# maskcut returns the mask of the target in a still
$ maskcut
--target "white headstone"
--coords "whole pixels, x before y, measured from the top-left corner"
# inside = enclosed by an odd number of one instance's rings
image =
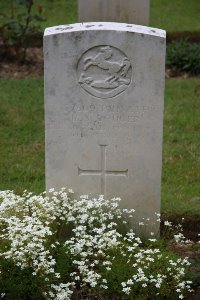
[[[78,6],[79,14],[79,22],[94,22],[98,21],[107,22],[120,22],[137,24],[144,25],[149,25],[149,12],[150,0],[79,0],[79,8]]]
[[[165,53],[165,32],[162,30],[140,26],[118,23],[82,23],[46,28],[44,38],[45,80],[46,169],[46,187],[58,189],[65,186],[72,188],[76,195],[87,194],[95,195],[102,194],[109,198],[116,196],[122,198],[121,206],[125,208],[134,208],[139,221],[142,217],[154,219],[155,213],[160,211],[160,202],[162,150],[163,105],[164,83]]]

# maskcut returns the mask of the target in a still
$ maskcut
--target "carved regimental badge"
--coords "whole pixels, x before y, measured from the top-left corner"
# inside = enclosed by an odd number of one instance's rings
[[[115,96],[121,93],[126,90],[129,85],[131,81],[132,71],[132,67],[130,61],[123,52],[116,48],[111,46],[98,46],[90,49],[84,53],[78,61],[77,70],[78,81],[82,88],[90,94],[99,98],[107,99]]]

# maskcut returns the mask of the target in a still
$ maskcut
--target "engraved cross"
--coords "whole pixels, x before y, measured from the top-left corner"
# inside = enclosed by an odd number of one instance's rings
[[[106,165],[106,149],[107,145],[98,145],[100,146],[101,154],[101,169],[99,170],[88,170],[80,169],[78,166],[78,175],[81,176],[88,175],[92,175],[96,176],[96,175],[100,176],[101,182],[101,194],[105,195],[106,191],[106,177],[109,176],[128,176],[128,169],[124,170],[116,170],[118,171],[107,170]]]

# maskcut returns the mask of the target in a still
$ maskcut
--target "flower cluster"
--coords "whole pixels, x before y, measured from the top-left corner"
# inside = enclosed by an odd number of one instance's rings
[[[137,294],[139,289],[144,297],[152,293],[152,298],[170,293],[175,291],[180,299],[184,297],[184,293],[191,290],[191,282],[185,279],[185,273],[189,263],[187,258],[183,259],[175,257],[165,250],[159,248],[159,242],[154,236],[143,240],[131,229],[125,225],[127,218],[134,218],[134,210],[119,209],[119,198],[107,200],[101,195],[97,198],[90,199],[87,195],[81,196],[78,200],[74,199],[72,191],[64,188],[58,192],[53,189],[38,196],[26,192],[21,196],[17,196],[11,191],[0,191],[0,234],[1,238],[0,257],[5,260],[11,261],[22,270],[27,268],[31,269],[33,278],[39,276],[43,287],[42,295],[48,299],[54,299],[65,300],[70,299],[77,290],[88,289],[88,296],[92,289],[105,292],[118,293],[121,299],[127,299],[127,295],[133,296]],[[113,282],[119,282],[118,287],[114,286]],[[183,239],[182,233],[176,239]],[[62,255],[62,263],[59,262]]]
[[[182,224],[175,225],[171,222],[167,221],[164,221],[165,233],[165,235],[173,236],[174,241],[179,244],[191,244],[192,242],[192,241],[186,238],[183,233],[183,229]],[[184,219],[185,218],[182,218],[182,222]]]

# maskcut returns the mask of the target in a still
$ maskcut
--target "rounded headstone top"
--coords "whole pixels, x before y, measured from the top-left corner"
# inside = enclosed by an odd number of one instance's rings
[[[82,23],[78,23],[49,27],[45,29],[44,36],[52,35],[62,33],[72,32],[83,31],[107,30],[111,31],[112,30],[124,32],[129,32],[138,33],[146,35],[150,35],[157,36],[164,38],[166,37],[166,31],[164,30],[150,27],[132,24],[123,23],[107,22],[86,22]]]

